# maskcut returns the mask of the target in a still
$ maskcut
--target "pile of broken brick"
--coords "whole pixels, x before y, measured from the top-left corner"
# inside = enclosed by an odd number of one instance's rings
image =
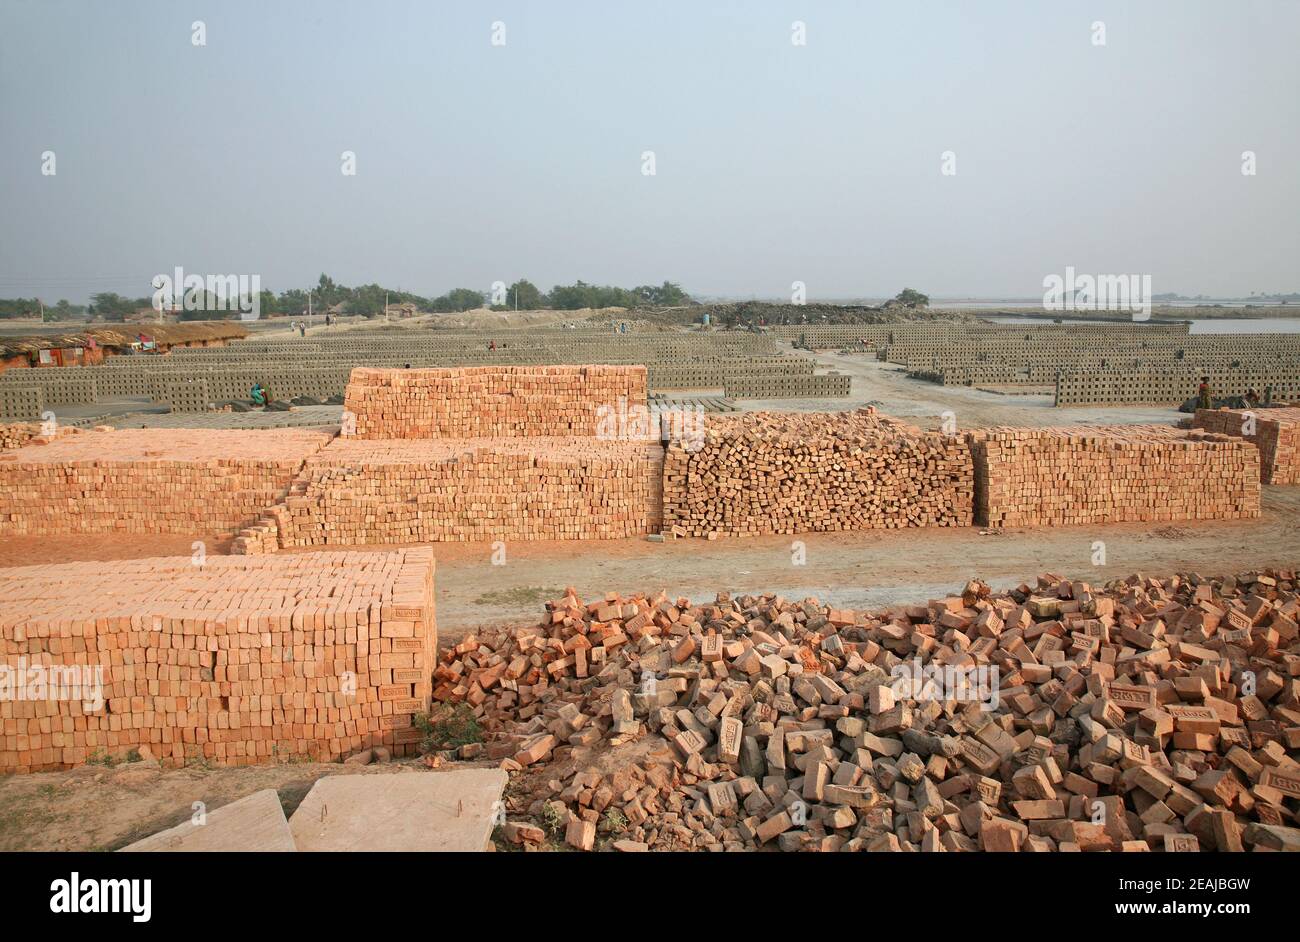
[[[1191,574],[1162,579],[1134,576],[1099,588],[1049,575],[1001,594],[976,581],[953,597],[872,613],[828,609],[816,601],[720,594],[712,605],[640,595],[583,602],[572,589],[552,603],[539,626],[489,630],[446,651],[434,676],[434,700],[472,706],[487,739],[462,755],[496,760],[514,775],[501,840],[531,849],[558,838],[579,849],[678,850],[1095,851],[1300,850],[1300,597],[1296,571],[1268,571],[1215,580]],[[991,691],[950,682],[958,676],[981,678]]]

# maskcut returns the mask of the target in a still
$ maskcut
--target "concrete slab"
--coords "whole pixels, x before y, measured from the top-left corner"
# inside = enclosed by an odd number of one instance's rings
[[[277,793],[274,789],[265,789],[206,813],[205,823],[201,825],[188,821],[122,848],[120,852],[234,852],[245,851],[268,852],[293,852],[296,848]]]
[[[289,827],[299,851],[485,851],[490,840],[494,813],[508,778],[500,768],[371,775],[336,775],[319,779],[289,820]]]

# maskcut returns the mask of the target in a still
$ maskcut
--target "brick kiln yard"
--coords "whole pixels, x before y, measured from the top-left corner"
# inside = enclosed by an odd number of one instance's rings
[[[358,370],[343,430],[72,432],[47,445],[7,432],[0,460],[2,655],[44,665],[102,665],[108,709],[98,714],[71,703],[0,702],[0,766],[17,774],[0,786],[0,846],[115,847],[182,819],[197,787],[223,801],[270,785],[292,805],[305,777],[360,769],[430,771],[416,758],[422,715],[478,726],[474,743],[435,751],[432,765],[487,764],[511,771],[501,846],[639,849],[1296,849],[1300,770],[1297,488],[1259,480],[1293,481],[1295,417],[1282,411],[1250,437],[1226,413],[1198,414],[1193,431],[1156,426],[975,429],[945,436],[866,409],[837,416],[744,414],[708,422],[700,441],[608,440],[599,433],[595,403],[647,403],[644,366]],[[990,713],[962,699],[898,696],[889,672],[915,656],[935,664],[999,669],[1000,705]],[[73,803],[117,792],[126,805],[91,801],[95,828],[61,826]],[[381,766],[315,764],[356,754],[397,759]]]

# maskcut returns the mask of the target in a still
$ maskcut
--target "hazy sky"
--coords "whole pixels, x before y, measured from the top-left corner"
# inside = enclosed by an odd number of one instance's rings
[[[156,272],[259,273],[264,289],[307,286],[323,271],[348,284],[376,281],[429,295],[526,276],[544,288],[574,279],[628,285],[674,279],[696,294],[788,297],[792,280],[805,281],[809,298],[889,295],[908,285],[938,296],[1037,296],[1047,273],[1150,273],[1154,292],[1227,294],[1300,289],[1300,3],[1287,0],[1220,2],[795,2],[383,2],[32,2],[0,1],[0,295],[83,301],[95,289],[145,296]],[[356,153],[356,176],[341,173],[342,151]],[[1256,152],[1257,175],[1241,174],[1245,150]],[[207,46],[192,45],[193,21],[204,21]],[[806,23],[806,46],[791,44],[793,22]],[[42,152],[54,151],[57,174],[42,175]],[[956,175],[941,174],[943,152],[956,153]],[[654,151],[656,175],[643,175],[642,151]],[[505,23],[505,46],[492,45],[493,21]],[[1093,45],[1093,22],[1105,23],[1105,46]]]

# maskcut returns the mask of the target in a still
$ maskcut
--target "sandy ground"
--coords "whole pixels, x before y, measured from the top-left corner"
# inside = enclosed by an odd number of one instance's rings
[[[195,802],[202,802],[208,812],[267,787],[275,789],[289,818],[318,778],[336,774],[439,774],[426,769],[418,760],[401,760],[390,763],[357,766],[338,763],[276,763],[256,766],[224,768],[202,765],[164,771],[154,762],[123,763],[115,766],[88,765],[64,772],[0,776],[0,851],[111,851],[192,819]]]

